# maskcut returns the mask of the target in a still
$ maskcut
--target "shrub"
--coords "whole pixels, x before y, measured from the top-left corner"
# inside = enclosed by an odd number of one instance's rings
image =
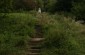
[[[35,18],[30,14],[25,13],[27,14],[23,13],[10,13],[12,14],[9,13],[5,15],[4,14],[4,18],[2,13],[2,15],[1,17],[3,18],[1,18],[0,19],[1,19],[0,22],[0,55],[14,55],[12,54],[17,55],[19,55],[24,54],[22,55],[26,54],[26,51],[28,47],[29,47],[28,42],[30,38],[30,37],[34,36],[35,30],[34,31],[34,26],[36,22]]]
[[[67,18],[62,15],[56,15],[58,14],[52,15],[44,13],[40,14],[37,14],[37,16],[34,15],[33,12],[30,12],[30,14],[28,13],[10,13],[6,14],[8,13],[4,14],[2,13],[0,16],[1,17],[0,22],[0,55],[26,55],[26,52],[28,52],[27,50],[29,47],[28,42],[30,38],[31,37],[35,35],[35,30],[34,28],[36,24],[41,24],[43,33],[43,37],[45,38],[44,43],[42,43],[42,55],[84,55],[85,53],[84,54],[85,50],[85,29],[84,31],[85,26],[76,22],[69,17]]]
[[[48,21],[49,19],[48,23],[44,24],[43,29],[44,27],[44,34],[45,40],[43,45],[42,54],[43,55],[79,55],[84,54],[82,50],[81,52],[82,47],[80,43],[79,42],[79,38],[77,37],[85,37],[83,36],[82,35],[80,31],[81,30],[83,26],[80,24],[78,24],[74,21],[69,18],[69,19],[63,16],[59,15],[52,15],[54,16],[49,16]],[[46,16],[45,19],[47,19]]]
[[[75,16],[76,16],[76,20],[85,20],[85,1],[84,0],[80,0],[78,1],[73,3],[73,6],[72,11]]]

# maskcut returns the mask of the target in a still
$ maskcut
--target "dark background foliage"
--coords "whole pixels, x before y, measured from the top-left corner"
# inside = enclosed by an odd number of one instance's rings
[[[38,10],[39,7],[43,8],[42,9],[42,11],[54,13],[59,12],[63,13],[64,12],[68,14],[69,13],[73,14],[73,15],[77,17],[75,19],[81,20],[85,20],[85,0],[0,0],[0,11],[1,13],[5,12],[3,13],[12,12],[18,12],[27,11],[34,10]]]

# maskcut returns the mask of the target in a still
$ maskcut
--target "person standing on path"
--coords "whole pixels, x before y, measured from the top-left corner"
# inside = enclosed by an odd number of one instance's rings
[[[41,12],[41,8],[40,9],[39,7],[38,12],[40,15],[42,11]]]

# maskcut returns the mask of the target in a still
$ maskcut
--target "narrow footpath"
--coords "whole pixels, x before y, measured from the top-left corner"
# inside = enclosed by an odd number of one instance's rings
[[[42,49],[41,44],[42,44],[44,39],[43,36],[42,25],[40,24],[36,24],[35,27],[35,34],[31,39],[29,42],[30,49],[29,50],[28,55],[41,55],[41,47]]]

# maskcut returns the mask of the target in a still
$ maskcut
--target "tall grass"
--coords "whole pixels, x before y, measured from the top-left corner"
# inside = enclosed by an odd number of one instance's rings
[[[44,23],[43,27],[45,40],[43,47],[42,52],[43,55],[84,55],[85,53],[83,52],[85,52],[84,48],[85,50],[84,44],[85,42],[84,42],[80,41],[83,40],[84,41],[85,37],[85,33],[84,35],[85,31],[85,29],[84,31],[85,26],[81,24],[77,23],[73,20],[71,19],[73,18],[67,17],[69,18],[62,16],[64,15],[59,15],[57,14],[53,15],[49,15],[49,18],[48,15],[44,18],[45,20],[47,16],[48,18],[49,19],[45,21],[49,23]],[[80,30],[84,29],[83,30],[83,31]]]
[[[4,17],[2,13],[0,20],[0,55],[22,55],[20,54],[25,55],[27,48],[29,47],[28,42],[31,36],[32,37],[33,36],[35,32],[34,27],[36,20],[35,22],[35,17],[34,17],[30,14],[25,13],[27,14],[23,13],[10,13],[12,14],[8,13],[10,14],[5,14]]]
[[[34,28],[36,24],[41,24],[43,29],[42,28],[43,32],[43,36],[45,39],[43,44],[42,45],[43,49],[42,47],[42,55],[85,55],[85,49],[84,51],[85,47],[85,26],[76,22],[69,17],[65,17],[62,15],[55,14],[55,15],[46,14],[46,13],[41,14],[37,14],[37,17],[36,14],[32,13],[13,13],[3,14],[3,12],[0,16],[0,55],[27,55],[25,54],[29,51],[27,51],[29,47],[28,43],[30,39],[30,37],[36,36],[35,35],[35,28]]]

